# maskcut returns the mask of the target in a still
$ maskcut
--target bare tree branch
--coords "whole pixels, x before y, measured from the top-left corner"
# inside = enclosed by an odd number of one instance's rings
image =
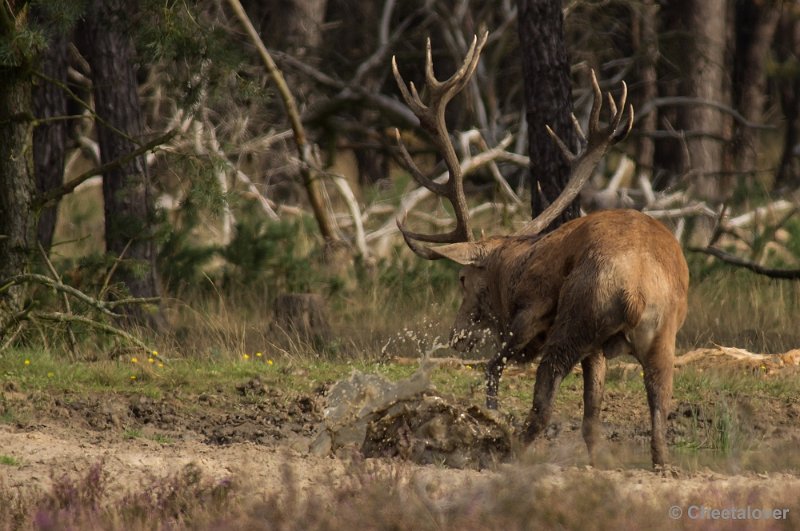
[[[143,154],[156,148],[172,139],[178,131],[170,131],[165,134],[158,137],[143,145],[126,155],[101,166],[89,170],[59,187],[51,189],[40,195],[35,202],[35,208],[42,208],[54,205],[60,198],[72,192],[78,186],[84,182],[95,176],[103,174],[108,171],[116,168]]]
[[[294,138],[299,158],[301,162],[300,171],[312,208],[323,238],[330,241],[336,241],[340,240],[339,236],[336,231],[334,221],[325,207],[322,195],[322,183],[317,174],[313,170],[311,164],[311,147],[308,142],[297,105],[281,71],[277,66],[245,11],[239,0],[228,0],[229,5],[245,29],[251,41],[256,48],[267,72],[275,84],[283,103],[294,134]]]
[[[744,259],[713,247],[700,248],[692,247],[688,249],[693,252],[697,252],[711,255],[724,262],[737,267],[741,267],[749,270],[757,274],[776,279],[796,280],[800,279],[800,269],[789,270],[769,268]]]

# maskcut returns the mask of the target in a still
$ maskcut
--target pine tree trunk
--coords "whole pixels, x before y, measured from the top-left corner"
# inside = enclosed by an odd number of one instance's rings
[[[98,120],[96,124],[102,163],[107,164],[134,150],[143,137],[142,116],[137,90],[138,85],[134,66],[135,54],[131,38],[134,4],[121,0],[94,0],[90,6],[82,28],[78,31],[82,52],[91,66],[96,113],[103,121]],[[116,257],[124,257],[115,279],[124,282],[132,296],[141,297],[158,296],[159,290],[155,266],[156,249],[153,240],[153,209],[145,157],[141,156],[106,172],[103,176],[106,251]],[[132,309],[130,317],[138,321],[147,320],[140,310]]]
[[[25,68],[0,68],[0,281],[27,270],[31,253],[35,240],[35,216],[32,210],[35,188],[35,183],[30,153],[31,137],[31,79]],[[21,307],[22,288],[17,287],[4,294],[10,297],[7,301],[15,310]]]
[[[59,186],[63,183],[65,149],[68,127],[68,123],[62,119],[38,124],[33,133],[33,162],[38,194]],[[38,120],[56,117],[63,117],[67,112],[66,92],[60,87],[40,79],[33,89],[33,113]],[[67,58],[68,40],[66,34],[58,34],[51,39],[43,52],[40,67],[43,74],[50,78],[63,82],[67,80]],[[57,217],[58,205],[45,208],[40,212],[38,222],[38,238],[44,249],[49,250],[51,246]],[[37,16],[38,4],[34,4],[33,17]]]
[[[639,99],[641,107],[655,99],[658,95],[658,85],[657,66],[659,55],[657,26],[659,7],[654,0],[644,0],[639,7],[636,16],[638,29],[637,54],[639,58],[640,94]],[[651,133],[657,129],[658,111],[655,109],[640,119],[637,129],[640,134],[637,147],[640,178],[645,180],[652,185],[652,180],[655,157],[655,140],[647,133]]]
[[[694,39],[693,48],[688,54],[688,93],[693,97],[724,104],[728,103],[725,93],[726,75],[726,48],[728,17],[728,0],[688,0],[687,5],[688,23],[687,28]],[[690,157],[689,167],[697,173],[693,183],[694,192],[701,198],[714,201],[722,201],[729,192],[720,180],[723,157],[723,143],[721,139],[725,133],[725,118],[720,110],[706,105],[684,106],[683,126],[686,131],[701,134],[689,138],[687,143]]]
[[[781,69],[783,73],[778,82],[781,106],[785,121],[785,129],[783,147],[781,158],[775,179],[774,192],[780,194],[800,188],[800,156],[797,152],[797,147],[800,142],[800,78],[795,73],[800,67],[800,18],[796,18],[790,14],[785,14],[781,22],[781,27],[776,48],[777,58],[783,64]]]
[[[737,2],[736,23],[736,48],[734,70],[735,79],[733,83],[735,107],[749,122],[758,123],[763,122],[767,80],[766,68],[771,46],[781,13],[781,4],[756,2],[751,0],[747,2]],[[736,129],[732,144],[734,164],[734,171],[754,176],[757,169],[759,147],[757,143],[757,133],[755,129],[739,124]]]
[[[571,148],[575,146],[575,134],[571,122],[572,106],[570,72],[564,36],[561,0],[517,0],[518,17],[524,81],[526,113],[529,133],[529,147],[532,194],[531,205],[534,217],[540,213],[558,196],[569,179],[570,166],[546,131],[545,125],[549,125]],[[579,215],[579,204],[576,199],[546,230],[552,230],[564,222]]]

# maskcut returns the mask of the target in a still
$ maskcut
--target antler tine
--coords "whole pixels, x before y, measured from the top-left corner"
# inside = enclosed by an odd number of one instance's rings
[[[551,138],[552,138],[557,145],[561,151],[562,155],[571,163],[576,157],[576,156],[561,139],[550,127],[549,125],[545,125],[546,130]]]
[[[472,236],[469,226],[469,218],[466,200],[463,189],[463,175],[460,163],[445,123],[445,109],[449,101],[465,87],[477,66],[481,51],[488,39],[488,32],[484,32],[480,39],[474,38],[463,62],[453,75],[443,81],[436,80],[433,64],[431,40],[427,39],[426,46],[425,77],[426,87],[426,102],[423,101],[413,83],[406,84],[399,72],[395,58],[392,59],[392,70],[401,93],[408,106],[420,121],[420,125],[431,134],[431,138],[443,157],[449,176],[447,182],[439,183],[426,176],[418,169],[397,135],[401,156],[416,181],[436,194],[449,200],[453,205],[456,221],[456,228],[449,233],[428,235],[410,231],[405,226],[406,214],[397,219],[397,224],[410,248],[421,257],[431,259],[439,256],[418,243],[411,242],[450,243],[472,241]]]
[[[628,108],[627,119],[625,124],[623,128],[617,131],[612,138],[611,144],[615,144],[626,138],[632,129],[634,122],[635,115],[633,106],[629,103]]]
[[[431,89],[435,89],[442,85],[442,84],[436,77],[434,72],[432,54],[432,46],[430,36],[426,40],[426,53],[425,76],[426,85]]]
[[[571,120],[574,128],[580,140],[582,145],[585,145],[587,141],[587,138],[583,130],[583,129],[574,113],[571,113]]]
[[[610,93],[606,93],[607,98],[610,111],[613,118],[616,119],[618,112],[616,103],[613,97]]]
[[[602,94],[594,69],[590,69],[592,88],[594,95],[593,101],[590,113],[590,117],[588,126],[590,136],[598,127],[600,114],[602,107]]]
[[[593,69],[591,73],[592,89],[594,94],[588,126],[588,135],[584,135],[573,116],[573,122],[578,133],[585,145],[578,154],[573,154],[559,136],[547,125],[547,131],[571,166],[570,177],[566,185],[558,197],[540,214],[533,220],[525,225],[517,234],[534,235],[546,228],[575,198],[591,176],[595,168],[610,146],[624,139],[630,131],[633,125],[634,113],[632,105],[626,107],[627,97],[627,85],[622,82],[622,93],[618,104],[610,93],[607,96],[611,118],[607,127],[601,129],[599,122],[603,99],[603,95]],[[627,121],[621,129],[619,127],[624,114],[627,114]]]
[[[437,182],[431,179],[422,172],[414,161],[402,140],[399,129],[395,129],[395,137],[399,147],[402,161],[411,174],[415,181],[437,195],[443,195],[447,194],[447,186],[443,183]]]
[[[391,62],[393,74],[397,85],[405,102],[415,115],[417,115],[428,108],[422,102],[416,89],[413,83],[410,83],[410,89],[399,72],[396,61],[396,56],[393,56]]]
[[[396,219],[397,226],[403,236],[404,239],[409,248],[416,254],[421,257],[430,260],[435,260],[443,258],[443,256],[434,252],[428,247],[419,244],[411,237],[413,234],[405,229],[405,219],[407,214],[405,211],[402,216]]]
[[[627,84],[622,80],[622,94],[621,94],[619,107],[621,112],[617,112],[617,108],[614,99],[610,93],[607,94],[610,101],[611,106],[612,120],[609,129],[615,132],[621,121],[623,113],[625,109],[627,98]]]
[[[430,38],[427,39],[426,50],[426,83],[430,91],[436,93],[439,100],[446,105],[454,95],[461,91],[469,81],[478,63],[481,51],[487,40],[488,34],[487,30],[481,35],[480,42],[477,36],[473,36],[472,42],[461,65],[450,77],[443,81],[436,79],[433,67],[431,43]]]

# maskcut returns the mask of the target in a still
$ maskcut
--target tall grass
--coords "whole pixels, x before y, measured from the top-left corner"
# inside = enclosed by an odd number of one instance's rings
[[[717,266],[706,272],[696,267],[691,280],[687,320],[679,334],[679,345],[688,348],[718,344],[743,348],[754,351],[776,353],[800,347],[800,329],[797,325],[800,320],[800,282],[771,279],[728,266]]]

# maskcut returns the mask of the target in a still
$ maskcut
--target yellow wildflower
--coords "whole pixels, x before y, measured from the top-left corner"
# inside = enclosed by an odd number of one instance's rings
[[[138,358],[134,357],[132,357],[130,361],[135,364],[136,363],[138,363]]]
[[[30,363],[31,363],[29,359],[25,359],[24,361],[24,365],[30,365]]]
[[[274,360],[270,359],[268,361],[267,359],[267,364],[269,365],[273,365],[273,361]]]
[[[153,364],[155,362],[154,358],[150,357],[149,359],[148,357],[148,363]]]
[[[257,352],[255,355],[257,356],[255,357],[260,357],[258,358],[262,357],[262,352]]]
[[[245,360],[249,360],[250,356],[246,353],[242,355],[242,358]]]
[[[131,382],[132,381],[136,380],[136,376],[135,375],[131,375],[130,378]]]
[[[54,373],[52,372],[48,372],[47,375],[48,378],[50,378],[54,377]]]

